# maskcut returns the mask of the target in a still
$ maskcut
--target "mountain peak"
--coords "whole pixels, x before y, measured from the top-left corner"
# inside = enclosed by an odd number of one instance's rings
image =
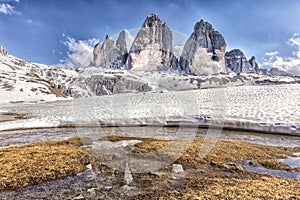
[[[5,56],[10,54],[8,52],[3,46],[2,46],[0,44],[0,54]]]
[[[213,31],[214,30],[211,24],[207,22],[205,22],[202,18],[200,21],[196,23],[194,27],[194,31],[207,30]]]
[[[162,22],[158,15],[156,14],[152,14],[148,15],[142,26],[142,27],[147,28],[157,26],[162,26]]]

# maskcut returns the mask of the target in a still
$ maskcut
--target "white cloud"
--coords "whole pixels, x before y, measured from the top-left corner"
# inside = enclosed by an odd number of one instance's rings
[[[67,37],[67,41],[63,42],[68,48],[67,58],[60,60],[60,64],[56,65],[59,67],[69,67],[67,68],[85,67],[89,65],[91,60],[93,59],[93,49],[95,45],[95,44],[99,42],[98,40],[94,38],[86,40],[77,40],[71,37]]]
[[[274,56],[278,54],[280,52],[277,51],[273,51],[275,52],[266,52],[265,55],[268,56]]]
[[[11,4],[7,4],[4,3],[0,4],[0,13],[6,14],[8,15],[17,14],[16,10],[15,12],[15,7],[10,5]]]
[[[292,56],[286,57],[278,56],[279,51],[266,53],[264,54],[267,56],[269,57],[265,58],[263,64],[262,62],[262,66],[277,68],[296,75],[300,75],[300,35],[296,32],[289,40],[287,44],[290,46],[294,46],[295,47],[295,51],[293,52]]]

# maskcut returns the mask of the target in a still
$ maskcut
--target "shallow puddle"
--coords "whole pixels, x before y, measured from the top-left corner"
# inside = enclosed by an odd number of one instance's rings
[[[300,172],[287,171],[283,170],[278,170],[268,169],[264,167],[260,166],[251,166],[248,164],[246,165],[245,166],[246,170],[248,170],[250,172],[254,172],[262,174],[266,174],[273,175],[281,177],[286,178],[300,179]]]
[[[288,158],[284,159],[278,159],[278,161],[282,162],[288,165],[290,166],[288,167],[295,168],[300,168],[300,152],[293,154],[298,157],[294,157],[290,156]]]
[[[208,138],[218,140],[231,140],[242,141],[272,146],[292,147],[296,147],[300,146],[300,137],[292,136],[279,135],[240,131],[218,130],[214,131],[210,129],[175,127],[154,127],[146,126],[144,127],[98,127],[92,128],[88,127],[84,128],[61,128],[39,129],[26,130],[4,131],[0,132],[0,147],[3,147],[13,145],[20,145],[43,141],[68,139],[73,137],[88,138],[92,141],[97,141],[103,137],[110,135],[147,138],[154,138],[166,140],[174,140],[183,139],[192,140],[197,137],[204,138]]]

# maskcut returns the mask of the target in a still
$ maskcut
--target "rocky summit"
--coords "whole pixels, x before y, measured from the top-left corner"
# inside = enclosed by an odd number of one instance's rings
[[[108,35],[102,45],[97,44],[94,49],[94,58],[90,65],[93,66],[108,68],[118,68],[136,71],[165,71],[167,70],[183,72],[188,74],[199,75],[227,73],[227,69],[237,73],[261,73],[254,56],[248,61],[242,51],[237,49],[230,51],[225,54],[226,48],[226,43],[224,38],[221,33],[214,29],[212,25],[202,19],[195,24],[193,32],[182,47],[177,46],[173,47],[173,37],[172,32],[166,23],[162,22],[158,15],[154,14],[148,15],[137,34],[135,38],[127,31],[122,31],[115,43]]]
[[[136,70],[154,71],[157,70],[166,70],[170,68],[172,64],[173,55],[172,38],[172,32],[169,28],[166,23],[162,23],[157,14],[152,14],[147,17],[137,35],[131,47],[128,57],[127,64],[129,69]]]
[[[254,72],[254,68],[252,66],[247,60],[247,59],[244,54],[240,49],[235,49],[230,51],[225,54],[227,68],[232,71],[236,73],[245,73]],[[255,60],[252,60],[251,63],[255,65]]]
[[[184,48],[180,60],[180,65],[182,69],[188,73],[197,74],[213,74],[224,73],[226,72],[225,61],[224,56],[226,47],[226,43],[223,37],[219,32],[214,29],[210,23],[203,21],[205,20],[201,20],[194,25],[194,31],[188,39],[184,46]]]
[[[95,45],[93,53],[94,57],[92,64],[92,65],[105,67],[106,68],[121,68],[123,65],[125,61],[124,60],[124,56],[126,55],[127,51],[125,37],[125,33],[121,32],[118,39],[116,43],[111,39],[109,35],[107,35],[102,45],[100,47],[100,43],[99,43]]]
[[[253,55],[249,61],[248,61],[251,66],[254,70],[255,73],[259,73],[260,71],[259,67],[254,56]]]

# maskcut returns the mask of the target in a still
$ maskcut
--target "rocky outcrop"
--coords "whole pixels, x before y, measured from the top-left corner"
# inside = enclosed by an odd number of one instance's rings
[[[172,32],[165,23],[162,23],[157,14],[152,14],[147,17],[137,35],[133,43],[128,56],[127,64],[129,69],[136,70],[152,71],[159,70],[165,70],[171,67],[173,57],[172,48]]]
[[[236,73],[259,73],[259,68],[258,64],[257,64],[254,56],[253,55],[249,61],[247,61],[247,59],[243,52],[239,49],[235,49],[228,52],[226,52],[225,57],[226,61],[226,65],[229,70]]]
[[[104,95],[108,95],[121,93],[136,92],[144,92],[151,91],[152,88],[146,83],[140,80],[134,79],[124,76],[124,74],[112,74],[108,76],[104,75],[93,75],[84,79],[84,86],[88,87],[90,92],[92,92],[92,95],[99,96]]]
[[[260,71],[259,67],[254,56],[253,55],[249,61],[249,63],[254,70],[255,73],[259,73]]]
[[[122,77],[115,85],[115,86],[113,90],[113,94],[123,93],[136,92],[147,92],[152,90],[152,89],[148,84],[148,83],[138,80],[134,80],[126,77]]]
[[[101,62],[101,58],[100,53],[101,49],[100,51],[101,47],[101,43],[100,42],[98,43],[94,46],[93,55],[93,60],[92,65],[99,66]]]
[[[265,75],[278,76],[288,76],[293,77],[293,75],[285,71],[281,70],[277,68],[271,68],[270,70],[264,69],[260,69],[260,73]]]
[[[0,44],[0,55],[8,56],[7,55],[9,54],[7,50],[2,46]]]
[[[226,52],[225,57],[226,61],[226,65],[228,69],[236,73],[246,73],[251,72],[252,67],[247,60],[247,59],[242,51],[238,49],[235,49],[228,52]]]
[[[107,35],[101,47],[100,43],[96,44],[94,48],[93,54],[94,56],[93,61],[93,65],[108,68],[122,68],[126,61],[127,57],[127,49],[125,36],[125,32],[123,30],[119,35],[119,36],[116,43],[111,39],[109,35]]]
[[[189,73],[198,74],[196,75],[205,74],[213,74],[222,73],[226,72],[225,62],[224,55],[225,55],[226,43],[222,35],[212,27],[212,25],[207,22],[201,21],[197,22],[194,27],[194,31],[189,38],[185,44],[181,55],[180,62],[181,69]]]
[[[123,32],[120,32],[118,38],[116,42],[116,46],[120,54],[124,54],[127,53],[126,37],[125,31],[121,31]]]

